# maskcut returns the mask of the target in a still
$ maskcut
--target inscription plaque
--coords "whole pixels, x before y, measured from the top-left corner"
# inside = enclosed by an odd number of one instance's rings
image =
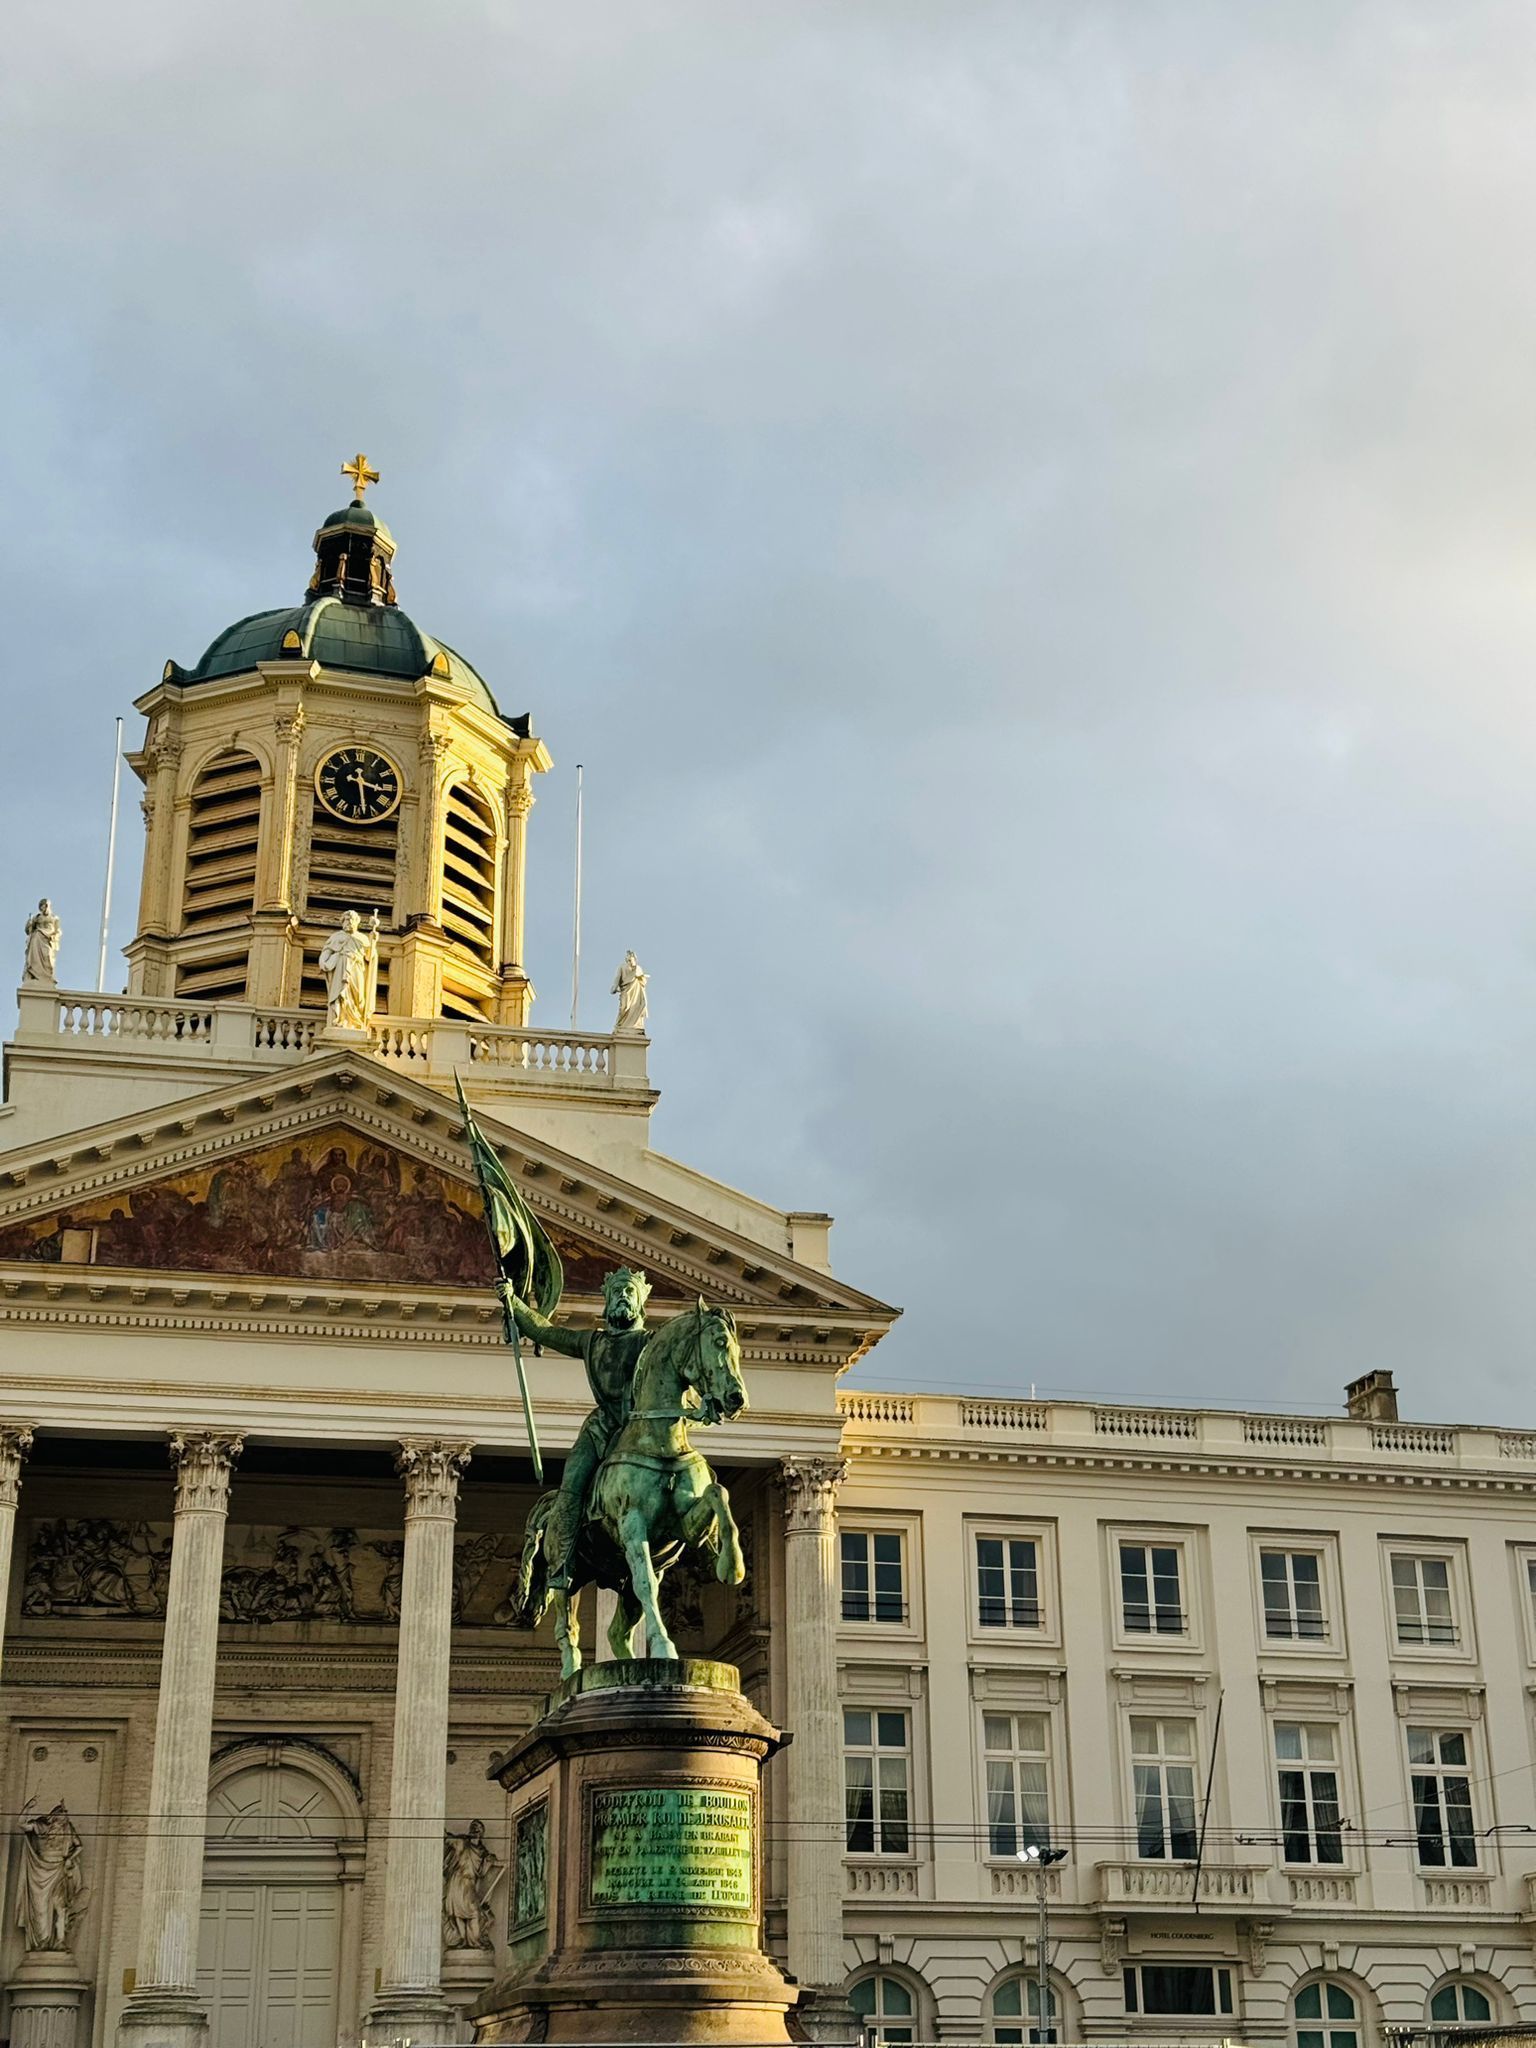
[[[755,1918],[754,1798],[749,1791],[710,1786],[597,1788],[592,1794],[590,1814],[589,1896],[594,1907],[658,1906],[702,1909],[714,1916],[750,1921]]]

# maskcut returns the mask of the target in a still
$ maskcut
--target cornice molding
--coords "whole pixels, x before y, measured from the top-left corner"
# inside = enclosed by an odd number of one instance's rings
[[[498,1352],[505,1348],[498,1312],[472,1291],[341,1288],[334,1282],[250,1281],[231,1276],[131,1273],[120,1269],[78,1268],[57,1279],[63,1269],[13,1262],[0,1264],[0,1325],[248,1338],[344,1345],[386,1342]],[[859,1354],[866,1332],[817,1320],[810,1328],[778,1327],[772,1339],[758,1336],[759,1326],[737,1316],[743,1354],[748,1367],[768,1365],[841,1374]],[[562,1326],[598,1320],[602,1304],[596,1296],[568,1297],[571,1312],[558,1318]],[[10,1373],[12,1388],[26,1382]]]
[[[74,1133],[0,1157],[0,1224],[20,1221],[172,1175],[340,1122],[469,1187],[472,1179],[455,1105],[435,1091],[374,1062],[342,1054],[253,1077],[143,1113]],[[522,1132],[496,1129],[498,1104],[479,1111],[511,1171],[527,1181],[535,1208],[615,1253],[617,1263],[640,1263],[734,1309],[855,1321],[865,1350],[896,1315],[887,1305],[838,1286],[830,1277],[648,1193]],[[635,1226],[635,1217],[644,1218],[654,1235]]]
[[[1055,1451],[957,1443],[876,1443],[845,1434],[842,1445],[854,1479],[862,1462],[893,1459],[933,1466],[991,1464],[1240,1480],[1273,1480],[1288,1483],[1342,1484],[1434,1491],[1536,1494],[1536,1477],[1494,1471],[1456,1471],[1406,1470],[1348,1465],[1293,1465],[1249,1459],[1156,1458],[1078,1449]]]

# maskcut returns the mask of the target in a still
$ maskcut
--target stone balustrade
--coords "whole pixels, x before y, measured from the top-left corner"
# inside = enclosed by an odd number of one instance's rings
[[[1110,1862],[1096,1865],[1099,1904],[1108,1907],[1148,1907],[1163,1910],[1192,1903],[1196,1873],[1193,1865],[1180,1863]],[[1265,1872],[1247,1867],[1208,1861],[1199,1871],[1199,1901],[1233,1908],[1246,1907],[1267,1896],[1262,1889]]]
[[[1132,1458],[1169,1456],[1244,1470],[1325,1470],[1333,1468],[1452,1474],[1464,1469],[1512,1481],[1523,1473],[1536,1473],[1536,1433],[1461,1425],[1371,1422],[1339,1416],[1287,1416],[1219,1409],[1155,1408],[1053,1400],[1033,1400],[844,1388],[837,1399],[850,1442],[884,1438],[928,1444],[947,1452],[969,1445],[1032,1454],[1062,1450]]]
[[[74,1060],[96,1052],[119,1059],[126,1053],[151,1060],[259,1069],[303,1059],[324,1050],[325,1017],[315,1010],[275,1010],[234,1003],[202,1004],[174,1000],[102,995],[26,987],[18,993],[19,1022],[15,1045],[26,1053],[65,1053]],[[449,1081],[457,1070],[472,1066],[515,1088],[644,1093],[649,1087],[644,1036],[554,1032],[457,1020],[379,1016],[370,1027],[370,1054],[387,1065],[435,1081]]]

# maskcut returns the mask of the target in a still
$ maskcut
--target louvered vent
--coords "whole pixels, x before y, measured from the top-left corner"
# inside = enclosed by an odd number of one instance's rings
[[[448,792],[445,825],[442,900],[442,923],[452,943],[478,966],[490,971],[495,967],[496,830],[489,808],[469,789],[458,785]]]
[[[261,801],[261,769],[255,758],[242,752],[219,756],[199,776],[191,796],[181,931],[193,934],[231,926],[248,925],[254,902]],[[244,987],[244,954],[240,966],[241,991]]]
[[[306,888],[306,917],[324,925],[334,924],[347,909],[358,911],[365,920],[375,908],[386,926],[393,922],[399,811],[374,824],[350,823],[333,817],[316,797],[313,802],[311,837]]]
[[[177,995],[209,1002],[239,1002],[244,1000],[247,992],[248,949],[243,945],[238,948],[221,951],[214,956],[178,966],[176,984]]]

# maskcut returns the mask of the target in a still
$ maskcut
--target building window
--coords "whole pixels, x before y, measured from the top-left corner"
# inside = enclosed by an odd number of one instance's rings
[[[1045,1715],[986,1712],[983,1717],[989,1854],[994,1857],[1015,1857],[1024,1846],[1049,1846],[1048,1727]]]
[[[1225,1967],[1141,1964],[1123,1968],[1125,2007],[1129,2015],[1202,2015],[1231,2014],[1233,2010],[1231,1971]]]
[[[841,1537],[842,1617],[845,1622],[869,1622],[900,1623],[906,1620],[904,1557],[904,1540],[900,1531],[872,1531],[844,1530]]]
[[[1298,1864],[1341,1864],[1343,1859],[1335,1728],[1329,1724],[1276,1722],[1274,1734],[1285,1861]]]
[[[1036,1975],[1014,1975],[996,1986],[991,1997],[991,2041],[1000,2044],[1055,2043],[1059,2038],[1058,2001],[1054,1985],[1048,1981],[1046,1988],[1046,2015],[1044,2029],[1040,2026],[1039,2009],[1040,1985]]]
[[[979,1626],[986,1628],[1041,1628],[1039,1545],[1034,1539],[977,1536],[976,1547]]]
[[[1263,1549],[1260,1553],[1265,1635],[1273,1640],[1321,1641],[1326,1635],[1322,1598],[1321,1559],[1316,1552]]]
[[[1391,1558],[1391,1574],[1397,1641],[1407,1644],[1456,1644],[1457,1634],[1453,1616],[1449,1560],[1441,1557],[1394,1553]]]
[[[1359,2014],[1356,1999],[1343,1985],[1332,1980],[1306,1984],[1297,1992],[1293,2005],[1295,2048],[1359,2048],[1360,2038]]]
[[[1181,1556],[1176,1546],[1121,1542],[1119,1549],[1123,1627],[1127,1633],[1184,1634],[1186,1625],[1181,1590]]]
[[[1461,1980],[1453,1980],[1438,1988],[1430,2001],[1430,2017],[1433,2023],[1452,2025],[1490,2023],[1493,2017],[1490,1999],[1476,1986]]]
[[[1419,1866],[1423,1868],[1474,1867],[1478,1859],[1473,1827],[1467,1736],[1464,1730],[1440,1730],[1410,1727],[1406,1732]]]
[[[915,2003],[912,1991],[898,1978],[881,1972],[857,1980],[849,1990],[849,2002],[860,2021],[863,2040],[867,2043],[912,2043],[917,2039]]]
[[[904,1856],[910,1853],[909,1726],[905,1710],[844,1709],[846,1846],[849,1853]]]
[[[1181,1719],[1133,1716],[1130,1722],[1138,1857],[1149,1859],[1190,1860],[1196,1853],[1195,1739],[1193,1722]]]

